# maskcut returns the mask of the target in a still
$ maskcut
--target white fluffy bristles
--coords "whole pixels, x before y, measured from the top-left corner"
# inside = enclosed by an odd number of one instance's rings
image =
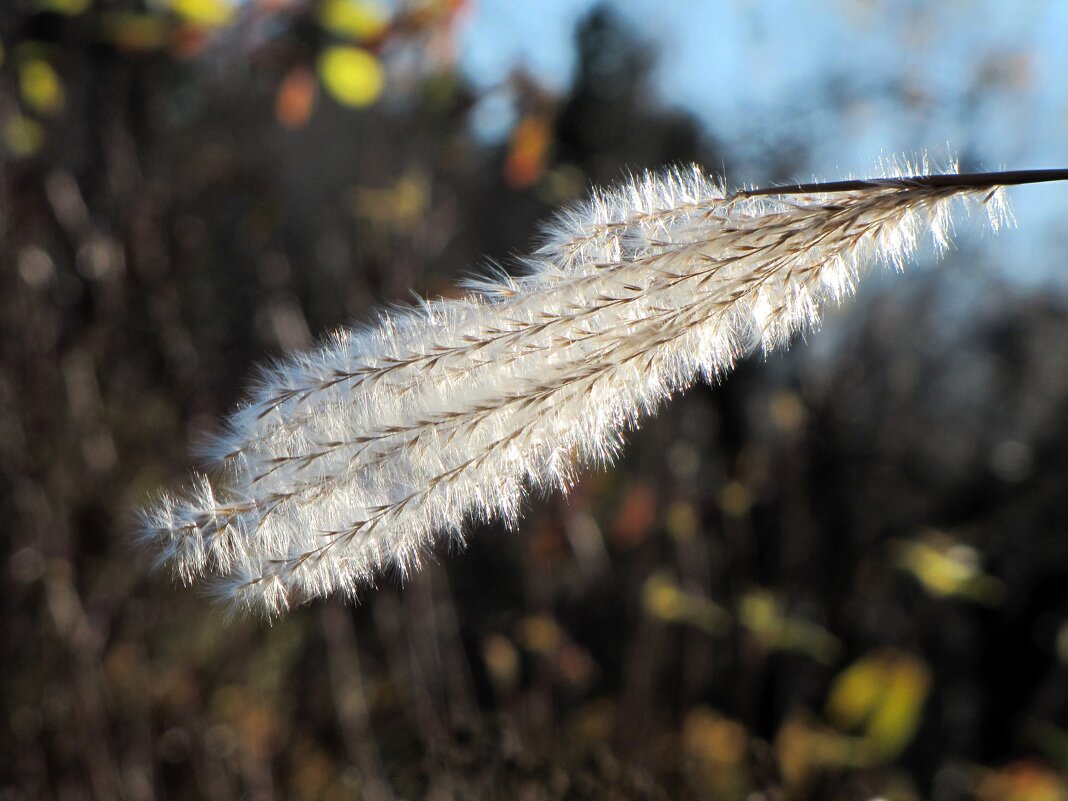
[[[431,302],[405,313],[385,313],[373,329],[339,332],[323,347],[268,369],[246,406],[233,415],[215,450],[222,477],[214,483],[199,477],[186,497],[166,497],[144,515],[143,535],[186,583],[211,574],[221,579],[224,596],[240,605],[275,615],[293,604],[339,591],[350,595],[388,570],[406,574],[417,566],[421,552],[440,538],[460,538],[467,519],[515,521],[528,488],[568,488],[579,466],[613,459],[621,434],[681,387],[721,375],[747,350],[783,346],[797,329],[817,323],[822,303],[849,295],[863,267],[880,262],[901,267],[926,228],[939,248],[947,242],[950,204],[958,198],[983,202],[995,225],[1005,219],[1000,190],[875,180],[863,187],[820,194],[727,195],[720,184],[697,170],[643,176],[559,215],[522,277],[485,280],[463,300]]]

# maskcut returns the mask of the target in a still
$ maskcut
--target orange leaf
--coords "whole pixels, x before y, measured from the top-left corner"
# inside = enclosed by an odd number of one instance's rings
[[[516,127],[513,133],[504,169],[506,182],[514,188],[520,189],[532,186],[541,176],[545,168],[551,137],[549,119],[543,116],[532,116],[524,119]]]
[[[209,41],[208,33],[205,28],[191,24],[179,24],[172,32],[170,38],[170,50],[176,59],[190,59],[198,55],[206,49]]]
[[[637,483],[630,487],[620,504],[619,510],[609,532],[614,544],[624,549],[632,547],[644,540],[651,531],[657,520],[657,496],[651,487],[642,483]],[[515,182],[517,177],[530,178],[530,183],[537,179],[537,175],[530,176],[526,173],[521,173],[517,176],[506,172],[510,184],[516,187],[530,185]],[[505,170],[512,166],[511,156]],[[540,171],[540,165],[536,168]]]
[[[300,65],[291,69],[282,80],[276,97],[275,110],[276,117],[283,126],[293,129],[304,126],[310,118],[314,105],[317,86],[314,74],[306,66]]]

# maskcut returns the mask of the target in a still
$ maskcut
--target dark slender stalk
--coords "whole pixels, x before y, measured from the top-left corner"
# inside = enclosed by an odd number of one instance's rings
[[[797,184],[737,191],[736,196],[740,198],[759,196],[797,194],[820,194],[881,188],[918,188],[922,187],[979,188],[1068,180],[1068,169],[1044,169],[978,173],[924,175],[893,178],[861,179],[819,183]]]

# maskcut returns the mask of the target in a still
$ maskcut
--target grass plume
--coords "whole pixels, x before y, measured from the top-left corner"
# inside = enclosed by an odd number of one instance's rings
[[[274,615],[299,602],[337,592],[353,595],[389,571],[406,576],[438,539],[462,537],[466,520],[517,521],[522,499],[529,489],[568,489],[582,465],[610,462],[621,448],[621,432],[634,427],[672,394],[697,380],[716,381],[747,351],[782,348],[798,330],[818,324],[822,307],[851,295],[861,273],[875,263],[901,269],[928,233],[939,250],[948,245],[954,204],[982,206],[995,229],[1010,219],[1001,185],[1064,178],[1047,172],[926,176],[927,165],[889,167],[879,178],[732,192],[696,168],[638,177],[556,216],[519,278],[502,274],[472,283],[464,299],[427,302],[409,311],[384,313],[371,328],[337,331],[319,348],[266,368],[245,405],[233,414],[212,450],[218,477],[195,476],[189,492],[165,496],[142,514],[142,536],[185,583],[213,576],[221,595],[236,605]]]

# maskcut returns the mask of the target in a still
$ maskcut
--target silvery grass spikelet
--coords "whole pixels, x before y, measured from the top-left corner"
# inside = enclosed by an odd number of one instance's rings
[[[519,278],[501,274],[473,283],[464,299],[428,302],[408,311],[383,313],[373,327],[335,332],[323,346],[265,369],[245,406],[233,414],[212,450],[218,477],[196,476],[186,495],[164,497],[143,514],[142,536],[186,584],[210,576],[233,605],[276,615],[294,604],[336,592],[352,595],[390,571],[406,577],[436,540],[462,540],[465,521],[497,519],[515,525],[526,491],[570,487],[580,466],[611,461],[621,446],[621,436],[672,394],[698,380],[717,380],[747,351],[783,347],[797,330],[818,324],[822,305],[851,295],[860,273],[874,263],[901,269],[926,231],[940,250],[948,244],[953,204],[982,206],[995,229],[1010,219],[1000,186],[1066,177],[1052,172],[925,176],[927,165],[901,164],[876,179],[732,192],[696,168],[639,177],[558,215]]]

